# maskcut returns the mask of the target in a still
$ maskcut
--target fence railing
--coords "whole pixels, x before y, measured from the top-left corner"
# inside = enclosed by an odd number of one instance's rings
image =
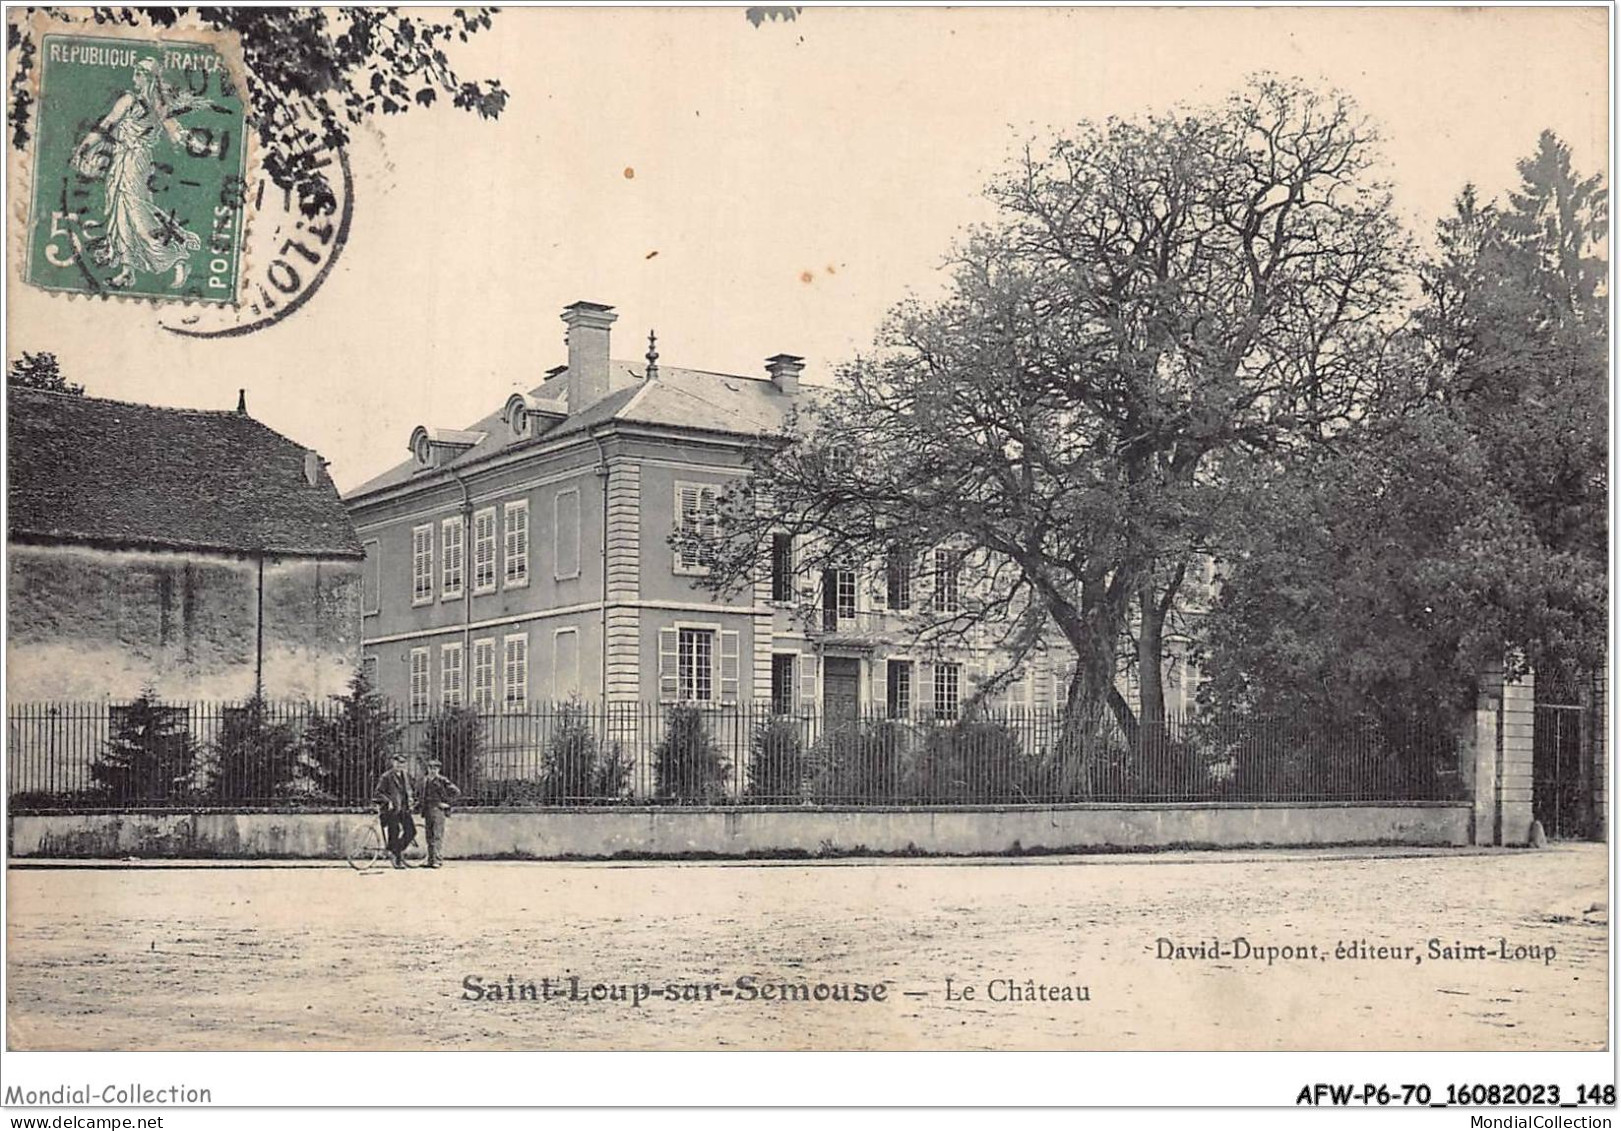
[[[1112,723],[1088,735],[1051,710],[987,710],[956,719],[775,712],[769,704],[572,703],[535,705],[517,712],[447,709],[420,718],[383,699],[274,703],[159,703],[143,699],[130,702],[13,704],[7,721],[10,811],[213,808],[349,808],[370,805],[375,780],[400,753],[418,774],[435,757],[471,806],[591,806],[638,804],[753,806],[953,806],[1095,802],[1220,801],[1241,802],[1443,800],[1457,795],[1457,749],[1453,738],[1376,720],[1331,725],[1315,719],[1175,718],[1128,736]]]

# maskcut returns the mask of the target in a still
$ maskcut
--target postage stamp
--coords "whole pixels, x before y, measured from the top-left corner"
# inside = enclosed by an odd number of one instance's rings
[[[27,239],[26,280],[47,290],[94,295],[131,295],[150,299],[232,304],[238,302],[244,237],[248,137],[245,96],[239,75],[218,43],[164,38],[131,38],[94,32],[52,31],[41,36],[38,106]]]

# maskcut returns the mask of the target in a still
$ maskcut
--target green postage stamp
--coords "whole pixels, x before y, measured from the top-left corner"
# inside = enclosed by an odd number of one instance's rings
[[[33,155],[26,274],[28,282],[51,291],[232,304],[237,302],[244,234],[244,191],[250,142],[241,73],[217,41],[126,37],[89,28],[83,32],[48,30],[39,38],[38,115]]]

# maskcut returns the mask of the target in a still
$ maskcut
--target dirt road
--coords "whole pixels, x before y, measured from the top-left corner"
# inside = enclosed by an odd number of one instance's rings
[[[14,867],[9,873],[9,1045],[29,1049],[809,1048],[1022,1049],[1590,1049],[1604,1046],[1607,996],[1607,849],[1586,845],[1481,854],[1271,853],[1050,858],[1033,860],[656,864],[460,863],[442,870],[360,875],[340,865],[181,867]]]

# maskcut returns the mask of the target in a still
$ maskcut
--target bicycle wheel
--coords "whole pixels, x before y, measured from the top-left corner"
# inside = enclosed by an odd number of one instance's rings
[[[427,855],[425,837],[425,830],[419,828],[416,836],[403,852],[402,857],[407,867],[417,867],[426,863]]]
[[[366,871],[375,867],[388,858],[381,829],[377,821],[373,820],[358,826],[351,836],[347,854],[348,864],[359,871]]]

